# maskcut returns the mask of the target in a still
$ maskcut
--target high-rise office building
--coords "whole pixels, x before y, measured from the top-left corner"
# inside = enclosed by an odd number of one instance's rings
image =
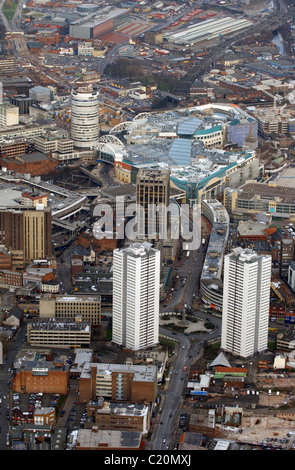
[[[271,256],[258,255],[257,253],[249,249],[243,249],[239,247],[234,249],[233,252],[225,256],[224,267],[223,305],[222,316],[222,325],[221,348],[226,351],[244,358],[249,357],[256,353],[267,349],[268,343],[269,306],[270,294],[271,270]]]
[[[294,260],[295,256],[295,248],[294,239],[292,238],[288,238],[286,239],[282,239],[277,241],[276,245],[278,248],[278,252],[279,270],[280,276],[283,280],[287,280],[288,278],[289,267],[292,261]]]
[[[71,137],[74,143],[74,147],[82,149],[90,149],[97,141],[99,137],[99,104],[98,100],[99,94],[95,88],[89,87],[81,88],[83,87],[73,89],[71,95]]]
[[[11,252],[12,258],[12,267],[21,269],[35,259],[45,259],[51,257],[51,209],[47,207],[45,209],[42,203],[33,208],[7,209],[0,211],[0,244],[5,246]]]
[[[133,350],[144,349],[158,343],[159,325],[159,300],[160,278],[160,251],[153,248],[150,243],[144,242],[142,244],[136,243],[126,248],[114,250],[113,263],[113,341],[117,344],[122,345]]]
[[[142,215],[139,213],[137,228],[137,232],[139,237],[147,239],[157,239],[167,228],[166,209],[169,203],[170,171],[165,169],[142,169],[138,171],[136,179],[136,203],[142,207]]]

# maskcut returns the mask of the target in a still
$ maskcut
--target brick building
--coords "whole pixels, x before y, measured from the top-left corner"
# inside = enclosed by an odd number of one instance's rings
[[[3,245],[1,246],[0,244],[0,269],[3,270],[11,270],[12,266],[12,256],[8,249]]]
[[[62,363],[47,361],[37,361],[23,360],[18,368],[17,366],[15,375],[12,382],[12,391],[20,393],[36,393],[40,392],[45,393],[57,393],[63,395],[67,395],[69,383],[69,368]]]
[[[98,239],[91,235],[85,232],[77,235],[76,245],[80,245],[84,247],[85,248],[87,248],[91,246],[96,250],[111,250],[111,251],[117,248],[118,246],[118,240],[115,238],[110,239],[106,238]]]
[[[35,41],[41,43],[45,45],[49,45],[58,44],[59,42],[59,33],[57,32],[56,31],[53,35],[44,33],[36,33],[35,37]]]
[[[53,159],[49,156],[44,155],[38,152],[34,152],[30,154],[25,154],[13,157],[9,157],[3,156],[0,157],[0,166],[7,168],[7,170],[14,171],[23,174],[29,173],[32,176],[39,176],[46,175],[54,171],[58,165],[57,160]]]
[[[9,158],[19,156],[28,153],[32,153],[34,150],[34,143],[28,141],[24,139],[14,139],[13,141],[9,140],[5,141],[5,140],[0,143],[0,156],[4,156]]]
[[[118,430],[125,430],[141,432],[145,435],[148,433],[150,417],[150,409],[148,405],[144,404],[137,404],[127,405],[123,403],[114,403],[105,401],[102,399],[98,399],[97,401],[87,404],[87,416],[92,417],[95,424],[99,429]],[[92,425],[86,422],[84,427],[92,427]]]
[[[219,433],[219,429],[216,425],[216,421],[215,410],[199,409],[197,413],[190,415],[189,428],[189,432],[201,433],[202,435],[209,436],[212,438],[216,437]]]
[[[79,383],[79,392],[81,402],[87,402],[91,400],[95,400],[100,397],[114,401],[122,401],[134,403],[150,403],[155,400],[157,391],[157,367],[153,365],[144,366],[140,365],[110,364],[86,363],[80,376]]]
[[[31,192],[27,191],[22,193],[21,198],[21,204],[22,206],[31,207],[35,207],[39,204],[43,204],[44,207],[47,207],[47,194],[42,193],[34,189]]]
[[[23,273],[4,269],[0,271],[0,287],[5,289],[12,288],[16,288],[21,287],[23,282],[22,278],[22,274]]]

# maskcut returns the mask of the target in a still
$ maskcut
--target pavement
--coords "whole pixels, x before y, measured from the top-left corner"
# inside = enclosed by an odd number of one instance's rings
[[[199,321],[193,323],[190,321],[184,321],[181,315],[177,316],[179,317],[174,316],[169,317],[169,319],[166,319],[160,318],[160,326],[164,328],[167,324],[171,324],[172,323],[176,326],[178,326],[185,327],[184,332],[185,333],[189,333],[204,332],[209,333],[208,329],[204,326],[205,322],[198,320]]]

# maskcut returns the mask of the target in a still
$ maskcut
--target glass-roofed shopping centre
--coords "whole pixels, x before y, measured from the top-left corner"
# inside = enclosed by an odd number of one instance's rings
[[[109,134],[101,137],[97,145],[97,159],[113,163],[116,176],[126,182],[135,183],[137,171],[141,168],[153,168],[158,167],[170,169],[170,180],[172,185],[186,192],[187,200],[191,205],[205,198],[217,197],[222,194],[226,186],[237,187],[249,179],[258,179],[261,170],[254,146],[249,146],[248,138],[251,133],[251,143],[257,141],[257,120],[236,105],[226,105],[222,103],[216,103],[189,108],[139,114],[131,121],[120,123],[111,130]]]

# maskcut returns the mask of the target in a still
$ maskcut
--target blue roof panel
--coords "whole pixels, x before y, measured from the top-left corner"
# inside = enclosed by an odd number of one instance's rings
[[[179,123],[177,131],[178,135],[185,135],[192,136],[194,135],[196,131],[202,123],[203,122],[199,119],[195,117],[186,120],[180,123]]]
[[[182,166],[186,166],[191,164],[192,141],[187,139],[186,139],[179,138],[174,140],[170,148],[169,153],[169,157],[174,161],[176,165]]]

